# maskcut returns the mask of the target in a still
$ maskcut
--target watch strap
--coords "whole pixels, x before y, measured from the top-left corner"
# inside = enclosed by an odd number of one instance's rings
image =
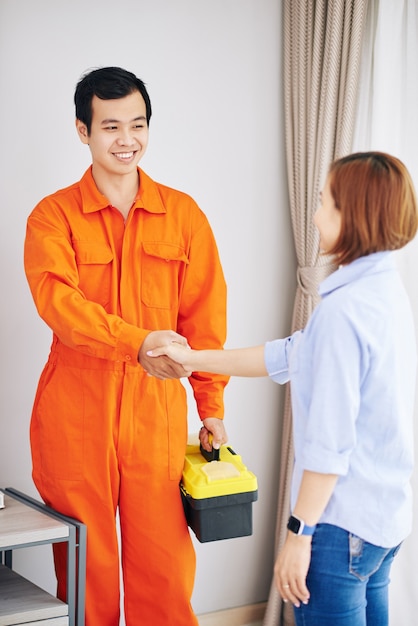
[[[290,515],[288,520],[287,527],[290,531],[297,535],[304,535],[311,536],[315,533],[316,525],[312,526],[307,526],[303,520],[294,515]]]

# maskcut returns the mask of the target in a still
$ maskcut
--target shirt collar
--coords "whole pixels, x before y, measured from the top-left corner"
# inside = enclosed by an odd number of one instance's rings
[[[391,251],[382,251],[358,258],[353,262],[339,268],[319,284],[319,295],[322,297],[337,289],[366,275],[371,275],[381,272],[395,269],[395,262]]]
[[[138,193],[133,206],[134,209],[141,208],[151,213],[162,214],[167,212],[159,193],[157,184],[142,170],[138,168],[139,177],[140,183]],[[80,189],[82,200],[83,212],[90,213],[101,210],[109,206],[109,202],[106,196],[101,193],[98,189],[93,178],[91,165],[80,180]]]

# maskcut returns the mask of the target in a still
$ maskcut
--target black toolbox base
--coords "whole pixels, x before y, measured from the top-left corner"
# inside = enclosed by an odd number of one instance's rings
[[[198,500],[194,499],[181,488],[181,492],[187,523],[194,532],[197,538],[201,543],[225,539],[247,536],[252,535],[252,502],[257,500],[257,491],[214,497]]]

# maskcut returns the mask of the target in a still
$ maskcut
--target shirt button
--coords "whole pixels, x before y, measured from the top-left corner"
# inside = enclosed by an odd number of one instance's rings
[[[127,361],[130,361],[131,360],[131,356],[128,354],[129,355],[125,355],[127,356],[125,357]]]

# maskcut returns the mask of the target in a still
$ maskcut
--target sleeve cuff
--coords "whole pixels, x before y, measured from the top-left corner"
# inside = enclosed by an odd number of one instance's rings
[[[350,450],[341,453],[337,453],[333,451],[318,447],[317,443],[311,448],[308,446],[304,449],[301,464],[305,470],[321,473],[333,474],[343,476],[348,473],[350,460]]]
[[[289,337],[268,342],[265,344],[264,353],[265,364],[269,377],[275,382],[282,384],[288,382],[289,378],[288,356],[288,352],[294,336]]]
[[[137,328],[137,327],[126,324],[122,328],[116,345],[117,359],[134,365],[138,365],[138,355],[139,349],[146,336],[149,334],[149,330]]]

